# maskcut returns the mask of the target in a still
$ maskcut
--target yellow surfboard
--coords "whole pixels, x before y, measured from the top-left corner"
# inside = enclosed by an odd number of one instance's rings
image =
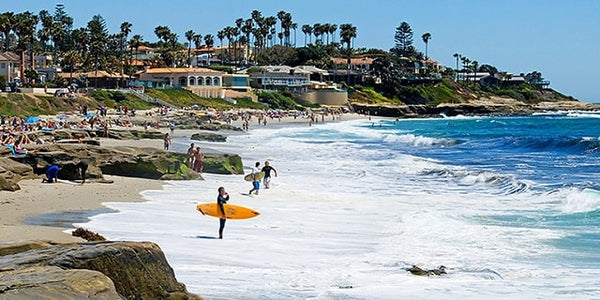
[[[224,204],[223,207],[225,211],[225,219],[246,219],[255,217],[261,214],[260,213],[252,209],[246,207],[230,204]],[[223,215],[220,209],[216,203],[202,203],[197,205],[197,210],[201,212],[204,215],[206,215],[219,218],[223,218]]]
[[[255,174],[250,173],[250,174],[245,175],[244,180],[247,181],[251,182],[255,181],[259,181],[263,179],[266,173],[261,171]]]

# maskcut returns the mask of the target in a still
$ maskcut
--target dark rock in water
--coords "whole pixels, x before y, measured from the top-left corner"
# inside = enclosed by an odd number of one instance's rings
[[[211,133],[206,133],[202,132],[204,133],[195,133],[189,138],[192,140],[204,141],[217,142],[226,142],[227,136]]]
[[[421,276],[425,276],[438,275],[447,274],[445,270],[446,270],[446,266],[441,266],[436,269],[425,270],[415,265],[414,265],[410,268],[405,269],[411,273],[411,274]]]
[[[54,298],[59,299],[80,299],[84,298],[105,299],[200,299],[198,296],[188,293],[184,285],[176,280],[174,273],[158,245],[148,242],[94,242],[90,243],[43,245],[28,247],[22,245],[18,247],[24,252],[14,253],[15,246],[0,244],[0,254],[6,246],[12,249],[11,254],[0,256],[0,294],[10,295],[10,299],[47,299],[64,288],[64,293]]]
[[[101,235],[86,229],[80,227],[75,230],[72,233],[73,236],[80,237],[88,241],[104,241],[107,239]]]
[[[208,173],[221,174],[235,174],[239,175],[244,174],[243,166],[242,161],[240,156],[235,154],[217,154],[210,153],[206,154],[203,162],[204,166],[204,172]]]

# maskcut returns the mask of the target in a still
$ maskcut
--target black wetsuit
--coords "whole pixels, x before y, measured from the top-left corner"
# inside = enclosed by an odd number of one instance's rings
[[[273,170],[273,167],[269,166],[264,166],[261,171],[265,173],[265,178],[269,178],[271,177],[270,172],[271,174],[271,170]]]
[[[229,200],[229,195],[223,196],[219,194],[217,198],[217,201],[219,208],[223,214],[224,215],[225,215],[225,211],[223,205],[224,204]],[[220,218],[219,237],[221,240],[223,235],[223,230],[225,226],[226,219],[224,218]]]

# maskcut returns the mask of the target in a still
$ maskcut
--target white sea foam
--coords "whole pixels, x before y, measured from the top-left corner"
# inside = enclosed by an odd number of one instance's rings
[[[114,240],[155,241],[163,249],[177,276],[190,290],[208,299],[356,299],[502,298],[521,299],[544,298],[586,298],[600,295],[600,271],[596,269],[579,272],[563,262],[555,262],[547,258],[567,255],[547,242],[564,237],[561,231],[503,224],[494,217],[531,211],[533,206],[556,210],[565,205],[565,194],[537,195],[527,190],[517,194],[497,194],[498,187],[513,181],[510,176],[473,172],[431,160],[365,145],[370,140],[380,141],[386,132],[373,132],[356,122],[344,122],[304,128],[269,130],[256,130],[250,135],[231,136],[226,149],[241,154],[247,167],[258,161],[270,160],[280,175],[272,180],[272,189],[261,191],[259,196],[241,196],[251,188],[239,175],[205,175],[206,181],[171,182],[162,190],[142,193],[149,201],[142,203],[106,203],[120,213],[95,216],[84,226]],[[194,209],[197,202],[215,202],[218,186],[225,186],[231,195],[230,202],[259,210],[261,215],[252,219],[227,221],[224,240],[215,239],[219,220],[201,215]],[[448,267],[448,274],[440,277],[417,277],[404,270],[414,264],[425,268]],[[453,176],[423,176],[426,170],[448,170]],[[592,209],[595,205],[591,200],[585,209]]]

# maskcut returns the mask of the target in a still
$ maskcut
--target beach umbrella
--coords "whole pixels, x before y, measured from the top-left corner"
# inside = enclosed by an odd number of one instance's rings
[[[40,121],[41,119],[39,117],[35,116],[30,116],[28,117],[24,120],[25,124],[34,124]]]

